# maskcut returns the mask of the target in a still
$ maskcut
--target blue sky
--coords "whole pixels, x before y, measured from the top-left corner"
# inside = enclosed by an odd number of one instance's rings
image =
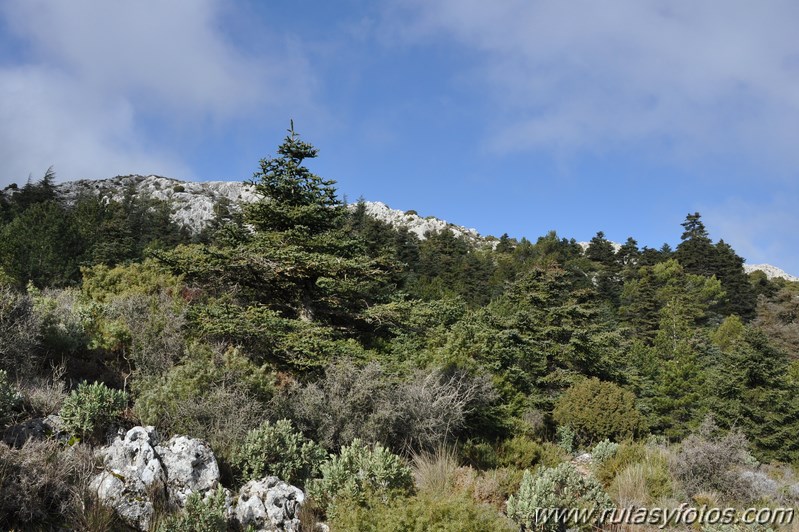
[[[317,174],[338,181],[339,192],[352,201],[360,196],[472,227],[485,234],[537,237],[554,228],[560,235],[588,241],[598,229],[617,242],[632,236],[643,246],[677,245],[686,213],[700,211],[713,239],[723,238],[751,263],[767,262],[799,275],[799,43],[795,29],[799,8],[797,2],[687,1],[542,2],[530,0],[261,1],[183,0],[168,1],[8,0],[0,4],[0,185],[40,177],[51,164],[61,180],[142,173],[192,180],[249,179],[260,158],[273,154],[292,118],[303,138],[319,147],[320,157],[310,165]]]

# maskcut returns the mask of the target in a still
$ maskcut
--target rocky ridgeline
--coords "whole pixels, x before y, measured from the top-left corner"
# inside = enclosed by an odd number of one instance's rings
[[[793,282],[799,282],[799,277],[794,276],[789,274],[777,267],[767,264],[744,264],[744,269],[747,274],[756,271],[762,271],[768,279],[781,278]]]
[[[83,180],[67,182],[59,185],[59,189],[69,203],[83,194],[93,194],[117,201],[121,200],[129,189],[136,194],[149,196],[154,199],[165,201],[171,206],[173,220],[195,233],[199,232],[215,218],[214,206],[221,202],[229,203],[233,208],[239,208],[242,204],[256,201],[257,197],[253,187],[242,182],[219,181],[201,182],[188,182],[152,175],[148,176],[130,175],[101,180]]]
[[[155,199],[166,201],[171,205],[173,220],[195,233],[199,232],[215,218],[214,206],[221,202],[227,203],[234,209],[258,199],[253,186],[237,181],[190,182],[152,175],[148,176],[131,175],[99,180],[84,180],[65,182],[58,187],[68,201],[74,201],[79,195],[89,193],[119,201],[129,189],[138,194],[146,194]],[[436,233],[448,229],[456,235],[476,244],[494,244],[481,236],[476,230],[453,224],[431,216],[422,217],[413,211],[404,211],[393,209],[381,202],[365,202],[367,214],[396,228],[403,226],[423,240],[428,232]],[[799,281],[799,277],[793,276],[776,267],[767,264],[744,265],[745,272],[763,271],[769,279],[782,278],[791,281]],[[589,242],[579,242],[583,249],[587,248]],[[612,243],[616,251],[622,246],[617,243]]]

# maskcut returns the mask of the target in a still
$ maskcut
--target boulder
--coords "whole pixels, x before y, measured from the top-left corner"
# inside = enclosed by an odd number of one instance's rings
[[[91,486],[102,503],[113,508],[126,523],[140,530],[148,530],[154,511],[151,494],[163,490],[166,485],[166,474],[153,445],[157,444],[157,434],[153,427],[133,427],[123,437],[119,437],[108,446],[100,449],[97,454],[102,458],[105,470],[92,479]]]
[[[220,478],[220,474],[217,462],[211,449],[204,441],[184,436],[174,436],[163,446],[156,446],[155,450],[160,459],[166,474],[168,496],[170,501],[183,508],[189,495],[193,493],[199,493],[204,496],[217,488]]]
[[[300,531],[299,511],[304,501],[304,493],[299,489],[280,480],[276,477],[271,476],[262,479],[249,481],[241,488],[236,506],[232,511],[232,516],[244,527],[252,526],[257,531]]]

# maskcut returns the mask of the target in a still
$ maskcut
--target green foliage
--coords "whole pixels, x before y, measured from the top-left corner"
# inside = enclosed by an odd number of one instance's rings
[[[55,201],[33,204],[0,230],[0,266],[6,274],[13,278],[18,286],[25,286],[29,281],[38,287],[51,286],[63,286],[76,282],[79,274],[79,260],[83,250],[84,244],[74,226],[72,216],[65,208]]]
[[[332,456],[329,461],[320,466],[322,478],[308,483],[308,494],[324,508],[327,508],[339,498],[348,498],[365,503],[368,498],[375,496],[386,502],[394,496],[411,493],[413,486],[413,479],[411,470],[401,458],[379,444],[369,446],[357,439],[348,446],[342,447],[340,454]]]
[[[96,382],[91,384],[83,381],[64,401],[60,412],[66,431],[81,438],[95,438],[105,430],[120,417],[128,402],[128,395],[124,391],[108,388],[105,384]]]
[[[554,411],[554,418],[559,424],[571,426],[576,434],[577,443],[581,445],[589,445],[607,438],[619,440],[636,436],[642,433],[645,429],[644,419],[636,407],[634,395],[613,383],[601,381],[595,378],[582,380],[570,388],[559,398]]]
[[[342,501],[337,503],[336,510],[329,522],[332,530],[347,532],[389,532],[412,531],[459,532],[511,531],[515,529],[511,523],[493,508],[478,504],[463,496],[443,494],[431,494],[424,493],[408,498],[398,498],[386,504],[380,500],[374,500],[365,505],[357,501]]]
[[[531,468],[539,463],[544,453],[543,445],[521,434],[503,442],[500,446],[498,454],[498,465],[502,467],[513,467],[521,470]]]
[[[234,472],[242,483],[273,475],[288,483],[303,486],[306,480],[318,476],[320,464],[327,458],[327,454],[323,448],[294,429],[290,421],[283,419],[272,425],[268,420],[259,427],[250,431],[241,443],[237,445],[230,459]]]
[[[584,477],[569,463],[563,463],[554,468],[546,468],[533,475],[526,470],[518,493],[510,497],[507,503],[508,516],[527,530],[559,530],[566,525],[590,527],[590,525],[573,522],[556,522],[554,518],[550,522],[536,521],[536,510],[560,508],[592,508],[599,510],[612,507],[612,502],[599,483],[592,477]]]
[[[607,439],[605,439],[595,445],[591,453],[592,459],[595,466],[605,462],[616,454],[620,445]]]
[[[199,493],[192,493],[187,499],[183,510],[168,517],[163,521],[159,523],[156,529],[157,532],[225,532],[229,529],[225,514],[226,492],[220,485],[213,494],[205,498]]]
[[[577,450],[575,447],[577,436],[573,428],[569,424],[557,426],[557,443],[559,447],[569,454],[573,453]]]
[[[6,371],[0,369],[0,428],[8,420],[20,401],[20,396],[14,385],[10,380]]]
[[[256,366],[236,348],[214,349],[202,344],[191,344],[187,349],[183,361],[172,368],[164,375],[143,376],[133,384],[138,396],[134,405],[134,412],[144,424],[153,424],[166,433],[182,433],[205,439],[211,444],[216,453],[224,455],[229,452],[235,443],[242,441],[248,431],[259,424],[262,420],[264,406],[272,396],[274,377],[269,368]]]

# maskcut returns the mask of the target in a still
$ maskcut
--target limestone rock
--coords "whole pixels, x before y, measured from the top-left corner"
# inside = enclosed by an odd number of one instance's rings
[[[166,474],[169,500],[183,508],[189,495],[193,493],[207,494],[214,491],[219,484],[220,474],[216,459],[210,447],[204,441],[184,436],[174,436],[163,446],[156,446],[155,450],[160,459]]]
[[[150,495],[154,491],[163,490],[166,483],[165,473],[154,447],[157,443],[157,434],[153,427],[133,427],[122,437],[118,437],[112,444],[99,450],[98,454],[102,459],[106,470],[92,479],[91,486],[102,503],[113,508],[126,523],[140,530],[148,530],[154,511]]]
[[[258,531],[300,531],[299,511],[304,501],[304,493],[300,489],[281,481],[277,477],[271,476],[258,480],[250,481],[241,488],[236,506],[233,512],[233,516],[244,527],[251,525]]]

